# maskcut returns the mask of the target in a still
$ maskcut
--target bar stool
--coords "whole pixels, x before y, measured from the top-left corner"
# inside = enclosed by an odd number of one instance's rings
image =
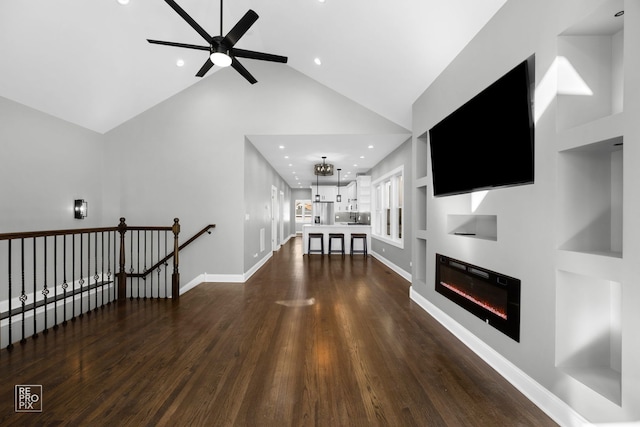
[[[345,250],[344,233],[329,233],[328,252],[329,256],[333,252],[339,252],[343,255],[345,255]],[[341,241],[341,248],[339,249],[333,250],[332,245],[332,241],[333,239],[337,239]]]
[[[350,254],[352,255],[355,253],[363,253],[366,257],[367,253],[367,234],[363,233],[351,233],[351,245]],[[361,239],[362,241],[363,249],[361,250],[354,250],[354,240],[357,239]]]
[[[322,233],[309,233],[308,236],[308,254],[315,253],[319,253],[324,254],[324,234]],[[314,250],[311,249],[311,244],[312,239],[319,238],[320,240],[320,245],[321,249],[319,250],[316,249]]]

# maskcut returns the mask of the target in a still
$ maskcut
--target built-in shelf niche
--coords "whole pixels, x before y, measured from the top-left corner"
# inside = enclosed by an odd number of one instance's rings
[[[621,112],[623,107],[623,71],[624,15],[616,17],[617,12],[624,10],[624,0],[610,0],[605,2],[591,14],[566,30],[558,38],[558,56],[555,63],[558,77],[557,118],[557,130],[563,130],[604,117]]]
[[[623,140],[621,136],[559,152],[559,172],[560,212],[562,212],[562,220],[560,249],[579,252],[592,253],[614,257],[622,257],[623,241]]]
[[[427,186],[420,186],[422,187],[417,187],[416,192],[417,199],[416,202],[418,207],[417,228],[419,230],[427,230],[427,217],[426,213],[427,197]]]
[[[414,272],[416,281],[423,283],[427,283],[427,241],[423,239],[416,239],[416,267]]]
[[[415,174],[417,178],[427,177],[428,153],[428,133],[426,132],[420,136],[416,140],[416,162],[415,160],[416,169]]]
[[[497,215],[467,215],[449,214],[447,217],[447,232],[452,235],[497,241]]]
[[[622,327],[622,285],[618,282],[574,273],[560,269],[557,273],[556,318],[556,366],[568,375],[614,403],[621,405]]]

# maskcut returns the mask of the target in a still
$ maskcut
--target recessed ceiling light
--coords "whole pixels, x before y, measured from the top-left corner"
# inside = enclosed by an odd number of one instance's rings
[[[294,165],[291,163],[289,163],[288,166],[291,167]]]
[[[373,149],[375,147],[373,145],[369,145],[368,147],[369,149]]]
[[[179,59],[176,61],[176,65],[179,67],[185,66],[184,65],[185,63],[183,59]]]
[[[117,0],[119,4],[123,5],[127,5],[129,2],[129,0]]]
[[[358,167],[358,165],[356,164],[352,165],[355,167]]]
[[[314,63],[319,66],[320,65],[322,64],[322,60],[321,62],[320,58],[316,57],[314,60]]]
[[[360,159],[364,159],[366,157],[364,156],[360,156]]]
[[[287,159],[290,157],[287,155],[283,157],[286,159]]]

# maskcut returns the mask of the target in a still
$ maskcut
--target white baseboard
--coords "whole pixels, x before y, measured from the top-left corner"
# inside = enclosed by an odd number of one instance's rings
[[[271,251],[268,251],[265,257],[257,263],[249,270],[243,274],[214,274],[204,273],[199,275],[180,288],[180,295],[181,295],[194,288],[200,284],[205,282],[222,283],[244,283],[273,256]]]
[[[411,286],[410,291],[410,298],[452,333],[470,349],[487,363],[557,423],[562,426],[575,427],[592,425],[572,408],[509,361],[449,316],[418,293]]]
[[[244,273],[243,278],[243,282],[245,282],[262,267],[265,263],[271,259],[273,255],[273,251],[267,251],[267,254],[262,259],[246,272]]]
[[[412,274],[404,270],[379,254],[370,250],[370,254],[375,258],[381,262],[408,281],[411,282],[412,278]]]

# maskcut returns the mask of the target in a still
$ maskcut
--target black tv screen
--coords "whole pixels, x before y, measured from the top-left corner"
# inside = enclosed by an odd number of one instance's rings
[[[534,183],[534,129],[531,98],[532,92],[534,56],[517,66],[429,130],[429,135],[434,195],[439,196],[458,194],[499,187]]]

